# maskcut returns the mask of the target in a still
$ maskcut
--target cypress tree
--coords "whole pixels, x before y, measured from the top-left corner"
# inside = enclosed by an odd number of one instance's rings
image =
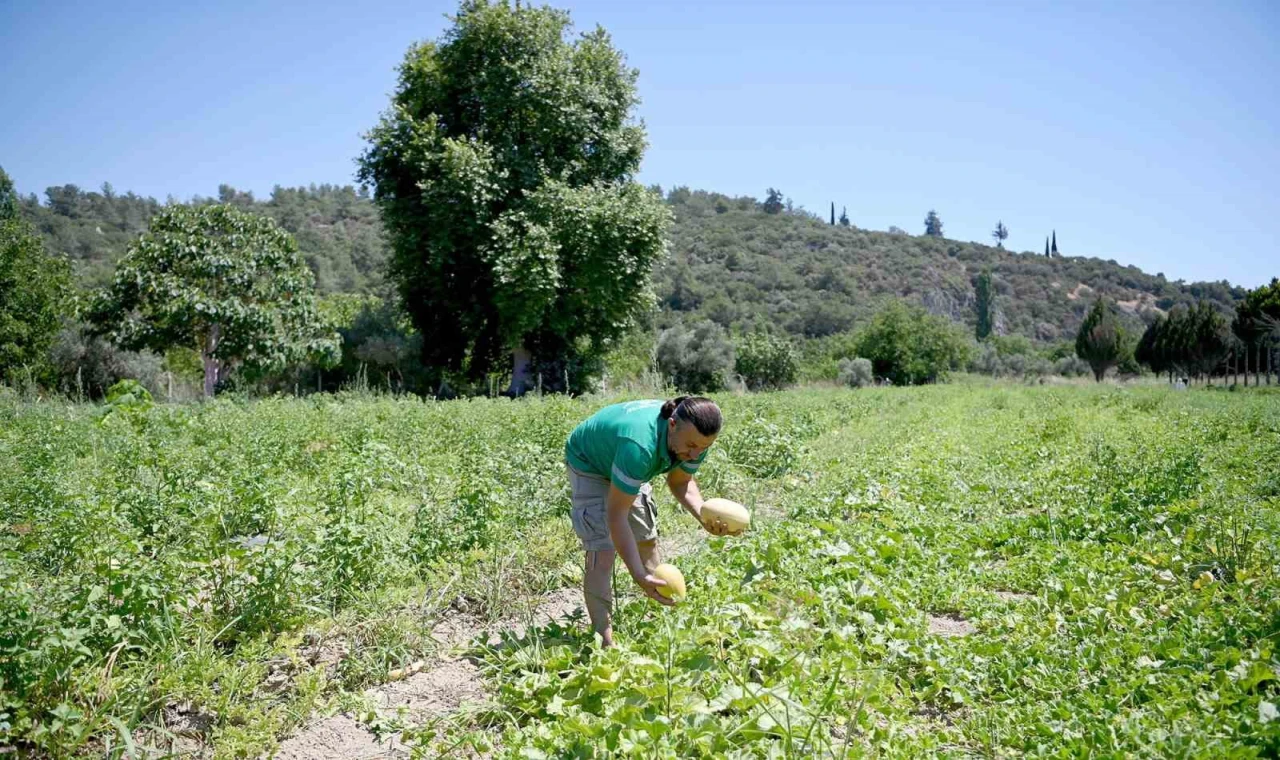
[[[1107,370],[1118,362],[1121,356],[1124,335],[1114,316],[1099,296],[1082,324],[1076,338],[1076,352],[1078,356],[1088,362],[1093,370],[1096,382],[1101,382]]]
[[[975,287],[976,294],[975,307],[977,318],[975,332],[976,338],[980,341],[988,337],[992,331],[992,321],[991,275],[989,271],[984,270],[978,277]]]

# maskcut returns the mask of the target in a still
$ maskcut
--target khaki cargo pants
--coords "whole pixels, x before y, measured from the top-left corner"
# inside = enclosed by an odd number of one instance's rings
[[[574,530],[586,551],[614,550],[607,523],[607,498],[611,484],[609,480],[599,476],[582,472],[566,464],[571,487],[571,519]],[[628,521],[637,542],[655,540],[658,536],[656,503],[649,483],[643,483],[629,511]]]

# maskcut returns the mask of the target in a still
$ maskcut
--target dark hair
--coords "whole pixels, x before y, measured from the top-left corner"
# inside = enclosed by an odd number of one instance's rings
[[[681,396],[664,402],[660,412],[660,419],[667,419],[673,417],[678,421],[692,422],[700,434],[705,436],[718,435],[722,425],[722,417],[719,407],[710,399],[702,397]]]

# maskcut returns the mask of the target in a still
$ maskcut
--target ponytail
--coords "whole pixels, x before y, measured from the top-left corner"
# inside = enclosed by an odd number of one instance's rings
[[[661,408],[659,418],[664,420],[670,418],[680,405],[686,400],[690,398],[689,396],[680,396],[666,401]]]
[[[692,423],[701,435],[710,436],[718,434],[722,425],[722,416],[719,408],[712,400],[703,397],[679,396],[664,403],[661,409],[659,418],[664,420],[669,418]]]

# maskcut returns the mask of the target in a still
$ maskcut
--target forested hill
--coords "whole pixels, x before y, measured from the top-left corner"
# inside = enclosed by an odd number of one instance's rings
[[[1145,314],[1204,298],[1227,312],[1246,291],[1227,282],[1183,283],[1111,261],[1079,256],[1046,257],[1043,253],[1016,253],[986,245],[905,233],[872,231],[832,224],[807,213],[765,213],[753,198],[737,198],[680,188],[666,194],[677,218],[672,235],[672,260],[656,274],[656,286],[663,303],[672,311],[695,312],[727,325],[766,319],[797,335],[815,337],[844,331],[874,310],[882,298],[895,296],[918,302],[932,312],[974,325],[974,280],[985,267],[991,270],[997,333],[1017,333],[1042,342],[1072,337],[1097,293],[1113,301],[1135,323]]]
[[[768,321],[798,336],[817,337],[847,330],[871,312],[883,297],[898,296],[921,303],[933,312],[973,324],[974,277],[984,268],[991,269],[996,300],[996,330],[1048,342],[1073,335],[1096,292],[1114,301],[1137,322],[1140,314],[1205,297],[1227,310],[1244,292],[1224,282],[1185,284],[1099,259],[1071,256],[1048,258],[1041,253],[1014,253],[988,246],[920,235],[863,230],[855,226],[833,226],[811,215],[773,206],[771,214],[755,199],[678,188],[666,194],[676,219],[671,234],[671,259],[656,272],[655,286],[663,311],[659,323],[665,325],[683,316],[705,317],[739,329]],[[323,293],[381,291],[386,248],[377,213],[367,195],[350,186],[314,185],[306,188],[277,188],[264,200],[222,185],[216,198],[195,199],[226,202],[271,216],[294,236]],[[51,249],[69,256],[82,287],[94,287],[109,281],[113,263],[162,205],[153,199],[114,192],[109,185],[94,193],[69,185],[47,189],[44,204],[31,195],[24,198],[23,209]]]
[[[318,288],[324,293],[344,292],[365,293],[377,291],[383,279],[386,248],[379,216],[369,197],[351,186],[315,185],[305,188],[276,188],[268,199],[255,199],[252,194],[222,185],[216,197],[192,199],[197,202],[224,202],[270,216],[295,237],[303,256],[316,275]],[[43,205],[33,194],[23,198],[23,214],[37,227],[49,250],[63,253],[71,259],[79,283],[84,287],[97,287],[109,283],[115,262],[161,207],[158,201],[128,193],[121,196],[106,183],[99,192],[85,191],[73,185],[47,188]]]

